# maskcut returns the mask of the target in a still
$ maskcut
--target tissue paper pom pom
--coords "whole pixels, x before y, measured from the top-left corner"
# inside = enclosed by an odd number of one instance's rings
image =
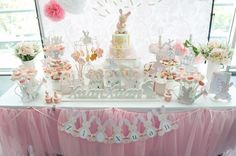
[[[45,16],[46,16],[52,20],[55,21],[60,21],[64,19],[65,13],[63,8],[54,0],[50,0],[49,3],[46,4],[44,8],[44,10]]]

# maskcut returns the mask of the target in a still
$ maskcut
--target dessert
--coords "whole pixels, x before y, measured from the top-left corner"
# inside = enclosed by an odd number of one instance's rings
[[[119,10],[120,14],[119,21],[117,24],[117,29],[113,35],[112,34],[112,39],[111,44],[112,42],[110,49],[110,56],[111,58],[122,59],[131,59],[135,58],[135,54],[133,49],[130,43],[130,36],[126,30],[126,24],[127,20],[131,13],[132,12],[124,13],[123,13],[122,9]]]
[[[138,88],[139,86],[139,80],[141,77],[141,73],[140,64],[130,43],[130,36],[126,30],[126,22],[131,13],[131,12],[124,13],[121,9],[119,10],[120,14],[119,20],[117,24],[117,29],[113,35],[112,34],[112,38],[109,57],[105,62],[105,68],[104,66],[105,72],[104,76],[105,78],[105,85],[109,87],[114,87],[114,86],[129,88]]]

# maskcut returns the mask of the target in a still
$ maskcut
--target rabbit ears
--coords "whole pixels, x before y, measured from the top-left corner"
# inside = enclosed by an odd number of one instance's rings
[[[82,33],[83,31],[84,36],[89,36],[89,32],[88,31],[84,31],[83,29]]]
[[[123,10],[121,9],[119,9],[120,16],[121,15],[123,15],[127,17],[132,13],[130,11],[125,14],[123,14]]]

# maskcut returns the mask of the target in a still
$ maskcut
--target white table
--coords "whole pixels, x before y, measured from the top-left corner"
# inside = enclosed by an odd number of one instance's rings
[[[164,105],[167,110],[191,110],[200,108],[223,109],[231,109],[235,108],[236,110],[236,88],[232,86],[230,92],[232,96],[232,100],[230,103],[213,101],[209,96],[205,97],[203,96],[196,100],[194,104],[192,105],[186,105],[177,103],[174,99],[172,103],[168,103],[161,99],[163,98],[146,100],[144,99],[124,100],[104,99],[86,99],[65,101],[61,103],[56,105],[57,108],[76,108],[89,109],[100,108],[112,108],[135,109],[146,109],[159,108],[163,106]],[[13,86],[4,94],[0,97],[0,107],[13,108],[21,108],[34,107],[36,108],[51,107],[54,105],[45,104],[43,96],[44,96],[43,93],[40,93],[39,97],[34,101],[27,103],[23,103],[20,98],[20,97],[16,95],[14,90],[17,86]]]
[[[37,100],[29,103],[22,103],[21,99],[14,93],[15,85],[0,98],[0,109],[4,108],[0,114],[2,124],[8,125],[8,121],[4,119],[7,117],[15,119],[12,115],[16,114],[25,108],[34,107],[34,109],[24,110],[22,115],[17,115],[17,119],[18,119],[8,132],[25,132],[25,136],[30,140],[40,139],[40,141],[46,144],[46,141],[51,141],[47,144],[53,145],[53,149],[48,152],[61,153],[61,147],[67,147],[68,142],[72,141],[69,135],[64,135],[68,137],[59,138],[63,136],[55,125],[55,121],[60,121],[58,116],[63,116],[68,110],[67,109],[74,109],[79,112],[81,108],[88,110],[92,109],[115,108],[120,108],[137,112],[145,112],[154,108],[159,108],[164,105],[168,111],[171,111],[171,115],[177,117],[182,114],[188,114],[185,119],[180,118],[181,122],[177,131],[173,131],[168,138],[168,142],[174,142],[175,138],[181,138],[188,141],[190,134],[195,133],[199,134],[189,143],[195,146],[188,148],[192,149],[198,149],[198,151],[204,151],[202,147],[198,144],[197,137],[202,138],[204,142],[209,143],[209,147],[211,147],[213,144],[215,148],[210,148],[210,150],[216,155],[229,149],[225,145],[235,146],[236,142],[228,142],[228,139],[235,140],[234,130],[236,126],[235,122],[236,98],[236,88],[231,88],[230,92],[233,98],[231,103],[214,102],[208,97],[201,97],[192,105],[185,105],[175,102],[167,103],[160,99],[154,100],[103,100],[99,99],[93,100],[80,100],[67,102],[63,102],[55,106],[58,108],[53,115],[51,111],[47,111],[53,106],[44,103],[43,94],[40,94]],[[208,129],[212,126],[217,128],[211,130],[212,135],[207,139],[204,131],[197,131],[200,126],[203,126],[203,129]],[[18,139],[18,144],[21,145],[19,149],[24,149],[29,144],[35,145],[31,142],[24,145],[24,139]],[[166,144],[165,148],[162,146],[151,149],[161,152],[164,149],[169,148],[170,145]],[[18,133],[11,134],[11,135],[3,133],[2,136],[9,137],[14,136],[14,138],[20,138],[21,135],[17,135]],[[34,123],[35,129],[30,130],[27,126],[19,126],[22,125],[29,125]],[[50,130],[45,129],[41,135],[37,135],[42,128],[48,127],[49,124]],[[223,142],[218,142],[216,145],[210,141],[213,139],[218,140],[223,140]],[[80,140],[76,140],[79,142],[73,142],[74,147],[80,147]],[[176,146],[170,146],[171,150],[178,149],[180,145],[176,144]],[[160,137],[155,137],[156,141],[153,143],[158,143],[158,140],[163,139]],[[210,117],[212,119],[211,126],[207,124]],[[9,148],[7,142],[4,147],[3,150]],[[68,146],[69,149],[74,150],[76,149],[72,146]],[[3,132],[4,126],[0,127],[0,132]],[[180,132],[186,133],[186,137],[183,136]],[[47,115],[38,114],[41,111]],[[191,114],[191,112],[197,112],[197,115]],[[36,147],[37,152],[43,152]],[[53,120],[47,117],[49,116],[53,116]],[[189,129],[185,131],[184,127],[189,127]],[[191,111],[199,108],[200,111]],[[209,151],[209,148],[205,148],[204,150]],[[209,111],[205,111],[208,107],[210,111]],[[213,109],[217,109],[217,111],[211,111]],[[226,129],[220,128],[218,127],[226,127]],[[60,137],[54,134],[58,134],[60,133]],[[161,142],[159,145],[163,145],[165,144]],[[106,144],[103,144],[104,148],[106,148]],[[9,110],[4,110],[5,108],[9,108]],[[101,146],[97,146],[96,148],[101,148]],[[226,131],[228,135],[224,135]],[[41,149],[46,151],[49,149]],[[65,109],[59,109],[64,107]],[[179,111],[185,111],[180,113]],[[225,121],[222,124],[221,121]],[[14,127],[18,125],[18,128]],[[196,138],[196,144],[194,143]],[[84,150],[88,150],[85,147]],[[183,146],[188,146],[188,144]],[[226,109],[230,110],[225,111]]]

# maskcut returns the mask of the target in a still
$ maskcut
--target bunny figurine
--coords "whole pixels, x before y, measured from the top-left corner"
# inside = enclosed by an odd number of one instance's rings
[[[85,45],[91,44],[92,43],[92,39],[89,35],[89,32],[87,31],[82,31],[84,36],[82,40]]]
[[[116,34],[127,34],[126,27],[126,23],[128,18],[131,13],[132,12],[125,13],[127,14],[124,14],[122,9],[119,10],[120,14],[119,21],[117,24],[117,29]]]

